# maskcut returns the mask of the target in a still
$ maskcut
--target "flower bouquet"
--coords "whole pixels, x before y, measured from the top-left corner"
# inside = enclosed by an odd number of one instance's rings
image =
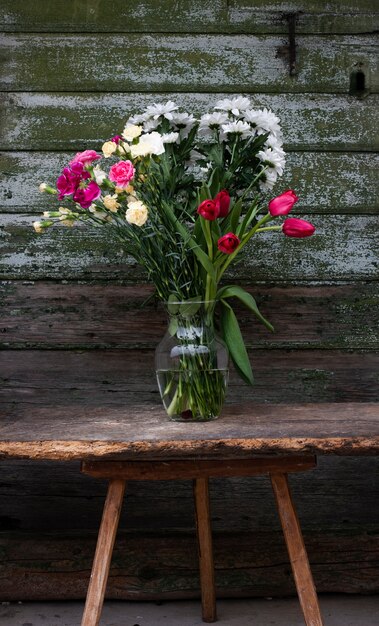
[[[109,229],[122,244],[124,250],[146,269],[149,279],[154,283],[157,295],[166,305],[169,318],[168,332],[156,351],[156,367],[159,387],[167,413],[173,420],[208,420],[218,416],[224,400],[228,373],[228,352],[240,377],[250,384],[254,383],[251,367],[232,303],[237,298],[271,331],[273,327],[261,314],[253,297],[238,285],[220,284],[229,266],[242,256],[249,241],[264,231],[278,231],[288,237],[307,237],[313,234],[315,226],[301,219],[287,218],[278,226],[271,223],[279,217],[287,216],[298,198],[291,189],[269,201],[265,199],[283,170],[285,162],[279,118],[267,109],[253,109],[248,98],[241,96],[216,102],[214,109],[198,118],[179,109],[174,102],[150,105],[143,113],[129,117],[122,133],[105,142],[101,154],[93,150],[78,153],[63,170],[54,187],[42,182],[40,191],[56,195],[64,205],[53,211],[45,212],[42,219],[33,224],[38,234],[57,223],[69,226],[82,222],[88,225]]]

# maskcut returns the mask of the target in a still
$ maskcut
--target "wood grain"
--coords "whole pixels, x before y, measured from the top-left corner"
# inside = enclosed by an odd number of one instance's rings
[[[53,93],[10,92],[0,94],[0,147],[4,150],[49,150],[49,155],[36,155],[36,162],[45,156],[45,163],[41,170],[41,176],[50,178],[54,171],[47,169],[51,158],[52,167],[55,162],[51,153],[61,149],[75,151],[90,148],[98,149],[102,142],[124,128],[126,120],[132,112],[139,112],[155,102],[165,102],[169,99],[198,115],[212,108],[218,99],[229,96],[224,92],[215,94],[194,92],[180,93],[176,89],[170,92],[144,93],[139,92],[125,93]],[[379,134],[376,129],[379,125],[379,97],[372,93],[363,98],[338,94],[315,94],[259,93],[249,95],[254,108],[271,108],[281,119],[286,150],[332,150],[377,151],[379,147]],[[346,74],[346,85],[349,81],[349,74]]]
[[[323,3],[308,0],[306,4],[293,0],[285,4],[280,0],[230,0],[213,0],[211,8],[201,0],[160,1],[159,5],[153,0],[129,0],[127,9],[123,0],[115,0],[110,4],[103,0],[91,4],[69,0],[58,0],[51,6],[40,2],[26,3],[22,0],[4,0],[2,23],[0,27],[3,31],[68,32],[200,32],[221,32],[280,33],[287,34],[288,30],[286,15],[291,12],[297,14],[296,30],[301,33],[361,33],[369,32],[377,28],[378,18],[374,3],[370,0],[361,1],[359,5],[351,0]]]
[[[238,92],[242,91],[261,92],[293,92],[349,93],[351,68],[363,61],[369,80],[370,91],[377,94],[379,85],[379,70],[376,37],[371,35],[298,36],[297,43],[299,53],[295,78],[289,75],[288,62],[288,48],[280,35],[238,35],[120,34],[55,34],[45,33],[12,34],[4,33],[0,45],[3,61],[0,73],[0,88],[4,91],[104,91],[112,92],[131,91],[154,92],[159,91]]]
[[[64,349],[111,348],[155,348],[166,331],[167,319],[164,307],[151,298],[154,288],[148,284],[89,283],[3,281],[0,285],[0,302],[2,307],[0,345],[4,348]],[[255,298],[261,311],[273,324],[275,332],[270,334],[237,300],[233,302],[246,344],[250,348],[347,349],[374,350],[378,349],[379,297],[376,282],[327,285],[311,284],[306,285],[266,286],[259,284],[245,287]]]
[[[284,237],[281,233],[263,233],[247,244],[244,256],[239,264],[230,269],[225,277],[229,281],[238,279],[241,283],[247,280],[280,282],[287,281],[315,280],[355,282],[378,278],[379,231],[376,216],[323,216],[318,218],[313,215],[306,216],[316,227],[316,234],[307,240]],[[113,279],[124,279],[129,276],[136,282],[146,281],[146,276],[141,268],[137,266],[131,258],[123,254],[122,247],[106,228],[92,228],[80,226],[72,228],[56,226],[42,235],[35,234],[31,224],[36,216],[12,215],[1,215],[0,222],[3,228],[0,244],[0,279],[32,279],[50,278],[83,280],[90,278]]]
[[[0,588],[0,599],[4,601],[84,599],[96,541],[96,534],[86,532],[66,533],[7,533],[1,535],[0,546],[2,553],[2,584]],[[169,536],[153,532],[146,536],[121,531],[117,539],[107,592],[107,599],[156,600],[183,598],[199,598],[199,581],[195,534],[193,529],[191,533],[179,533]],[[296,594],[281,530],[266,532],[261,530],[254,533],[214,533],[214,548],[217,597],[276,597]],[[377,593],[379,588],[379,571],[378,567],[379,531],[368,534],[358,530],[353,533],[337,531],[332,525],[328,532],[322,533],[316,527],[304,535],[318,592]]]

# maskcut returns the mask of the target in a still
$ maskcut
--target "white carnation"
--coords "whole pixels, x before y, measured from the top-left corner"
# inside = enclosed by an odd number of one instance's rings
[[[152,132],[140,136],[139,144],[134,144],[130,146],[130,150],[132,157],[144,156],[152,154],[159,155],[165,152],[162,136],[157,132]]]
[[[107,175],[100,167],[99,165],[96,165],[93,170],[93,173],[95,178],[95,182],[99,185],[101,185],[104,181],[106,179]]]
[[[117,212],[118,208],[120,207],[120,203],[117,201],[118,197],[116,193],[112,195],[109,194],[103,197],[103,203],[105,207],[106,208],[112,212]]]
[[[148,211],[146,206],[140,201],[136,200],[128,202],[128,208],[125,214],[126,221],[131,224],[139,226],[143,226],[148,218]]]
[[[103,144],[102,149],[103,155],[104,153],[105,158],[109,158],[117,149],[117,144],[112,141],[108,141]]]

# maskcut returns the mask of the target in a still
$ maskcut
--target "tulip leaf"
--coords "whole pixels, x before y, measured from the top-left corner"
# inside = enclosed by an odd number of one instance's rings
[[[261,322],[272,332],[274,332],[274,328],[268,320],[266,320],[259,310],[255,300],[252,295],[245,291],[244,289],[237,285],[233,285],[229,286],[226,286],[220,289],[217,294],[216,297],[217,300],[224,300],[231,297],[235,297],[239,299],[248,309],[252,311]]]
[[[228,348],[231,358],[238,373],[244,381],[251,385],[253,385],[254,380],[249,359],[237,319],[231,306],[225,301],[221,300],[222,307],[221,310],[221,330],[223,338]]]

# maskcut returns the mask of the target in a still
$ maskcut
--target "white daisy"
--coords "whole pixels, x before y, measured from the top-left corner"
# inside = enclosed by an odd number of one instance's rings
[[[262,134],[268,132],[281,137],[281,129],[279,124],[280,120],[273,112],[265,108],[264,109],[252,110],[248,110],[244,112],[244,120],[249,123],[256,128],[258,134]]]
[[[140,124],[144,122],[148,119],[149,116],[145,113],[141,114],[137,114],[133,116],[132,116],[127,120],[127,124],[136,124],[136,125]]]
[[[234,134],[241,135],[242,138],[246,138],[251,135],[251,129],[249,124],[245,122],[241,121],[235,121],[237,122],[232,122],[222,125],[222,129],[225,135]]]
[[[147,133],[148,133],[154,130],[159,126],[160,122],[159,118],[156,119],[152,118],[144,122],[143,127],[144,132]]]
[[[276,171],[274,170],[266,170],[262,178],[259,183],[260,189],[263,191],[268,191],[272,190],[277,180],[278,175]]]
[[[240,113],[250,108],[251,104],[250,100],[245,97],[240,96],[230,99],[226,99],[220,100],[215,104],[215,109],[220,109],[226,111],[230,111],[236,116],[240,115]]]
[[[271,168],[275,170],[280,177],[283,173],[283,169],[285,165],[284,151],[268,148],[257,153],[258,158],[271,169]]]
[[[278,136],[272,133],[270,133],[264,145],[266,147],[282,151],[284,156],[285,153],[282,149],[283,143],[280,136]]]
[[[147,119],[151,117],[156,119],[162,116],[166,117],[167,119],[171,119],[172,115],[172,111],[178,110],[178,106],[172,101],[169,101],[164,104],[159,102],[159,104],[155,103],[147,107],[146,111]]]
[[[162,139],[164,144],[169,143],[177,143],[179,138],[179,133],[177,132],[170,132],[172,133],[167,133],[162,135]]]

